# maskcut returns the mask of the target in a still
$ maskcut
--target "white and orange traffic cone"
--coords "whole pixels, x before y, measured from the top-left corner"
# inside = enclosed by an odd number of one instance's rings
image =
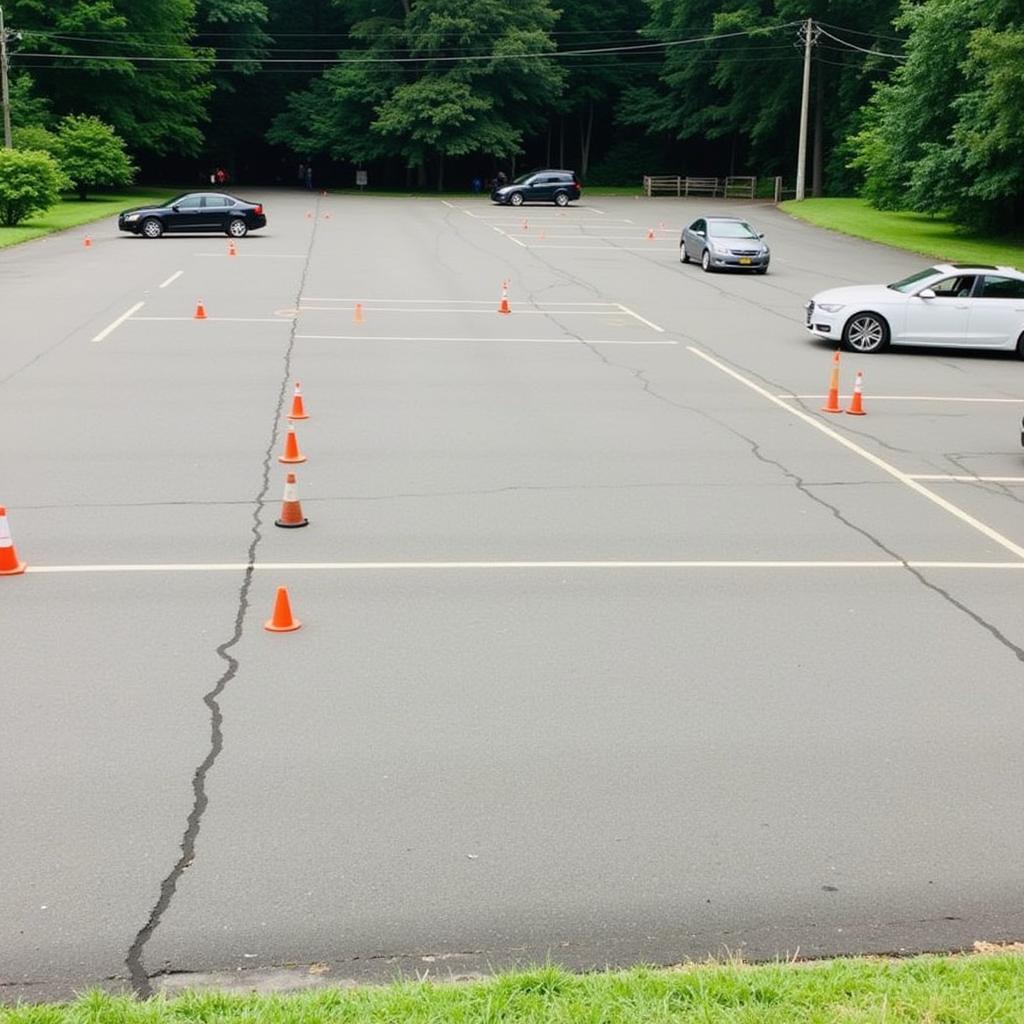
[[[293,400],[290,413],[287,418],[290,420],[304,420],[310,417],[305,411],[300,382],[296,381],[294,387]]]
[[[362,303],[357,302],[354,307],[353,324],[360,324],[364,323],[364,315]]]
[[[0,505],[0,576],[24,574],[26,567],[26,563],[20,561],[15,548],[7,519],[6,508]]]
[[[654,240],[656,236],[653,228],[649,228],[646,237],[647,240]]]
[[[307,526],[309,521],[303,514],[297,491],[296,475],[292,473],[287,473],[280,516],[275,522],[275,526],[283,528],[298,528]]]
[[[841,413],[842,409],[839,403],[840,354],[838,349],[834,353],[826,405],[821,407],[821,411],[829,413]]]
[[[87,235],[83,241],[83,245],[86,249],[92,247],[93,243],[91,237]]]
[[[272,618],[264,623],[264,629],[273,632],[284,632],[297,630],[303,624],[293,616],[290,603],[287,587],[277,587],[275,603]]]
[[[195,319],[206,319],[207,315],[202,301],[198,299],[194,316]]]
[[[861,416],[866,415],[862,402],[863,379],[863,375],[862,371],[857,371],[855,377],[855,382],[850,404],[845,411],[848,414]]]
[[[283,454],[279,456],[278,461],[285,464],[300,463],[307,461],[306,457],[299,450],[294,424],[288,423],[287,430]]]
[[[498,310],[499,314],[508,315],[511,311],[508,296],[507,282],[503,282],[502,292]]]
[[[237,252],[234,241],[230,239],[229,243],[228,252],[229,257],[237,256]]]

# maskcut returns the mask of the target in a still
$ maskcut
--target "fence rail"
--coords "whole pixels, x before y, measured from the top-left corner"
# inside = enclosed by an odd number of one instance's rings
[[[758,178],[745,176],[731,176],[723,178],[711,177],[687,177],[675,175],[645,175],[643,179],[644,193],[648,196],[673,194],[679,197],[694,195],[705,195],[713,197],[736,198],[755,198]]]

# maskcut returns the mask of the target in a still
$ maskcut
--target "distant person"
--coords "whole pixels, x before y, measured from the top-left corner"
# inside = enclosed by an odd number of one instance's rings
[[[479,194],[481,192],[483,185],[482,181],[479,176],[473,178],[471,185],[472,192],[475,194]]]
[[[306,173],[306,167],[304,163],[300,162],[297,171],[297,179],[298,187],[302,188],[305,187]]]
[[[214,176],[216,184],[219,186],[223,186],[227,181],[228,176],[226,171],[222,168],[219,167],[215,172]]]
[[[311,164],[308,164],[305,169],[305,186],[307,190],[313,190],[313,170]]]
[[[499,171],[496,176],[495,183],[495,188],[501,188],[508,184],[508,178],[504,171]]]

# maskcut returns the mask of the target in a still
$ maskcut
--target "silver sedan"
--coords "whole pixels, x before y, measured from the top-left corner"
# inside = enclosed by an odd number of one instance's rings
[[[705,272],[726,268],[749,269],[761,274],[767,273],[770,260],[770,250],[761,233],[739,218],[723,217],[706,217],[695,220],[683,230],[680,245],[680,261],[687,264],[691,260],[698,261]]]

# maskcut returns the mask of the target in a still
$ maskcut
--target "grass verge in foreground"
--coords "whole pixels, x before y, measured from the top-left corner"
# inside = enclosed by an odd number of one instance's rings
[[[1024,268],[1024,240],[1005,237],[974,235],[945,218],[909,212],[880,211],[873,208],[864,200],[853,198],[837,199],[828,198],[783,202],[779,206],[784,212],[813,224],[869,240],[901,248],[940,260],[952,262],[975,262]]]
[[[347,989],[320,988],[292,994],[236,995],[219,992],[192,992],[171,1000],[158,997],[145,1003],[92,991],[68,1005],[26,1005],[0,1010],[2,1024],[182,1024],[195,1021],[234,1024],[498,1024],[653,1024],[699,1021],[703,1024],[934,1024],[1017,1024],[1024,1019],[1024,955],[1002,952],[989,955],[925,956],[902,960],[858,958],[805,963],[777,963],[754,966],[732,963],[574,975],[550,966],[463,984],[423,981]]]
[[[128,207],[163,201],[181,190],[140,187],[115,194],[98,195],[83,201],[75,199],[65,199],[49,210],[15,227],[0,227],[0,248],[2,248],[109,217],[114,217],[122,210]]]

